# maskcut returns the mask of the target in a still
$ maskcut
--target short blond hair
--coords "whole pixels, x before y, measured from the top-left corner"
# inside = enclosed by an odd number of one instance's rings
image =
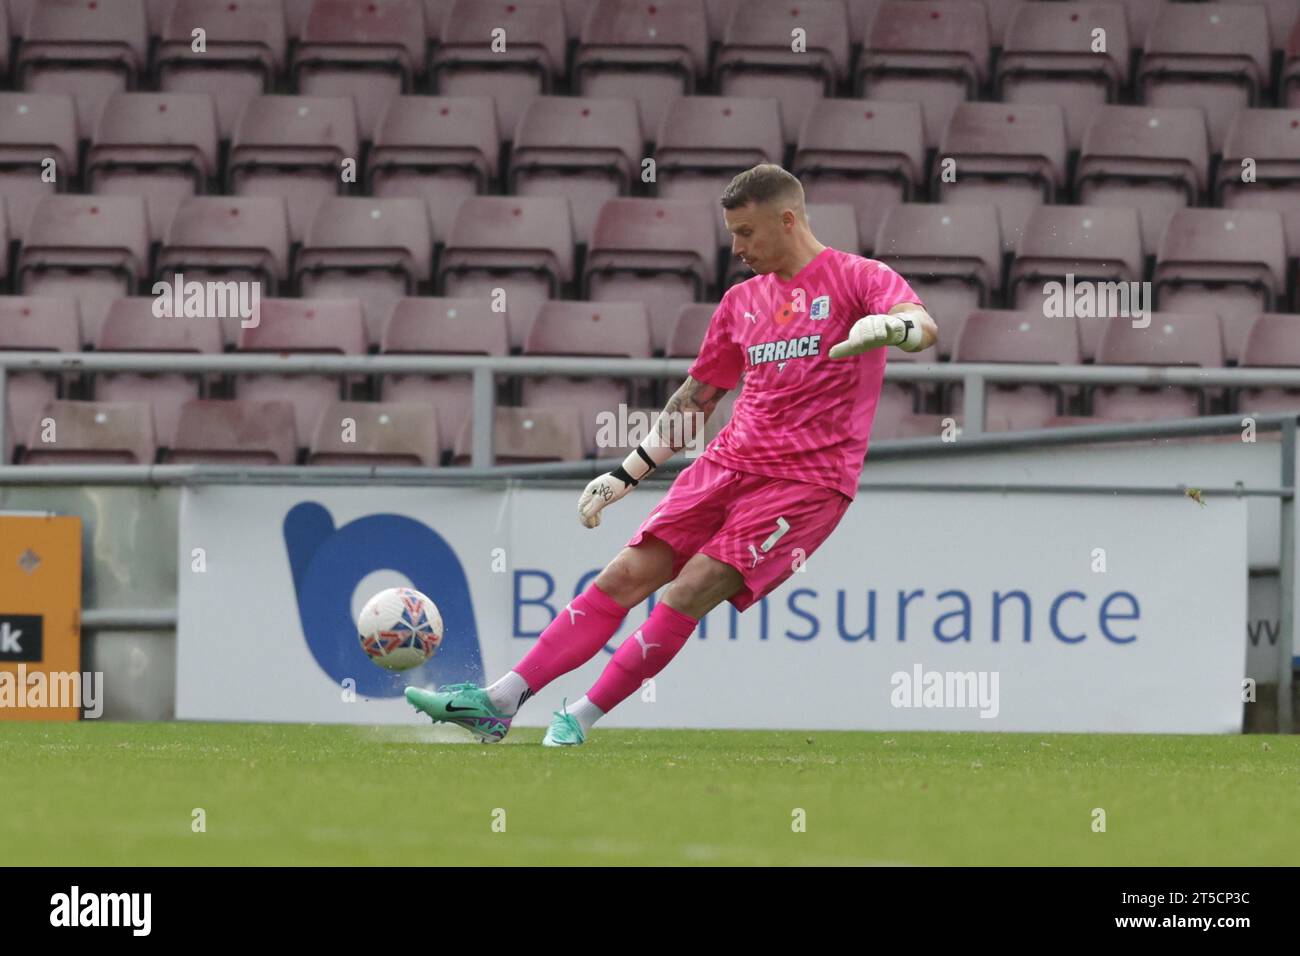
[[[724,190],[720,199],[723,209],[733,210],[751,203],[761,204],[776,201],[787,203],[802,215],[804,211],[804,191],[799,179],[779,165],[764,162],[736,175]]]

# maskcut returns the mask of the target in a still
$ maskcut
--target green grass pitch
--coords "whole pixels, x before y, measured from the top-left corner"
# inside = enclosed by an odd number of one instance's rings
[[[478,745],[456,727],[396,728],[241,724],[83,722],[78,724],[0,724],[0,775],[9,812],[0,816],[0,858],[9,865],[444,864],[1293,865],[1300,856],[1300,737],[600,730],[584,748],[540,748],[541,729],[516,729],[502,745]],[[1105,833],[1093,832],[1094,807],[1106,811]],[[194,810],[204,811],[206,832],[193,832]],[[803,809],[807,828],[795,833],[796,809]]]

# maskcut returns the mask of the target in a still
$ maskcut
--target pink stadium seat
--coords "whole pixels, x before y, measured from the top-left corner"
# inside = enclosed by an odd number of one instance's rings
[[[998,206],[1004,252],[1013,251],[1030,212],[1039,205],[1053,202],[1065,179],[1067,148],[1062,109],[1055,105],[1005,105],[993,103],[962,103],[954,110],[934,166],[932,193],[939,202]],[[954,176],[948,177],[943,164],[950,159],[955,162]]]
[[[713,315],[719,304],[715,303],[690,303],[682,306],[673,325],[664,355],[669,358],[697,358]]]
[[[146,277],[149,261],[149,242],[144,202],[140,197],[55,195],[43,198],[37,206],[18,260],[17,291],[28,296],[72,296],[78,299],[85,336],[93,342],[112,299],[133,294]]]
[[[656,138],[655,162],[656,182],[654,188],[658,198],[706,200],[714,204],[735,174],[762,162],[781,163],[784,151],[779,102],[771,98],[745,97],[683,96],[671,100],[666,107]],[[720,209],[715,219],[718,244],[730,244]]]
[[[312,0],[284,0],[285,21],[287,36],[290,41],[296,41],[301,37],[306,25],[310,12]]]
[[[196,197],[182,201],[173,218],[166,241],[159,254],[156,271],[160,281],[173,282],[176,274],[183,275],[184,281],[257,282],[260,297],[273,296],[288,277],[289,247],[288,219],[284,201],[278,198]],[[238,316],[227,316],[219,320],[227,345],[233,345],[239,339],[241,322]]]
[[[1288,314],[1266,313],[1257,317],[1249,329],[1242,351],[1239,364],[1243,367],[1300,368],[1300,316]],[[1236,407],[1243,412],[1300,411],[1300,389],[1271,387],[1261,388],[1242,388],[1238,393]]]
[[[1223,337],[1218,317],[1212,314],[1156,312],[1150,316],[1150,327],[1137,329],[1129,319],[1112,319],[1107,322],[1097,357],[1099,364],[1156,366],[1190,366],[1204,368],[1220,368],[1224,363]],[[1093,413],[1098,416],[1134,420],[1195,417],[1208,411],[1208,401],[1215,395],[1189,388],[1131,386],[1095,387],[1091,400]]]
[[[850,46],[849,24],[846,8],[840,0],[809,0],[792,5],[788,0],[750,0],[734,9],[712,69],[715,85],[721,95],[772,98],[779,102],[785,142],[795,142],[805,113],[821,98],[834,95],[848,74]],[[801,29],[802,49],[792,50],[792,32]]]
[[[555,89],[565,71],[567,36],[561,0],[532,0],[522,3],[505,0],[456,0],[443,23],[441,41],[433,52],[429,66],[436,91],[443,96],[490,96],[494,98],[498,128],[503,137],[512,138],[525,106],[532,97]],[[505,46],[493,42],[494,31],[505,31]],[[620,95],[585,91],[573,90],[588,95]]]
[[[1129,42],[1134,49],[1139,51],[1144,47],[1148,31],[1159,9],[1170,0],[1116,0],[1125,10],[1127,17]]]
[[[0,290],[4,287],[8,280],[10,231],[5,199],[0,195],[0,261]]]
[[[855,94],[877,100],[907,101],[921,103],[927,147],[937,146],[957,105],[965,100],[974,99],[987,78],[991,43],[987,15],[983,6],[972,0],[934,0],[925,3],[914,0],[883,0],[872,22],[855,73]]]
[[[383,325],[398,298],[416,292],[419,286],[427,286],[432,275],[433,243],[427,207],[422,199],[375,199],[360,197],[326,199],[319,207],[295,263],[294,274],[302,296],[310,298],[356,298],[363,304],[368,341],[378,345]]]
[[[386,0],[382,3],[353,0],[313,0],[300,42],[293,51],[289,70],[300,94],[326,97],[351,96],[355,103],[361,137],[372,140],[377,122],[390,98],[413,91],[425,72],[425,28],[423,0]]]
[[[998,100],[1014,103],[1058,104],[1064,112],[1069,148],[1078,149],[1093,114],[1100,105],[1118,100],[1129,81],[1129,44],[1127,18],[1124,9],[1115,3],[1074,2],[1054,3],[1034,2],[1019,4],[1009,24],[993,83]],[[1107,53],[1093,53],[1094,30],[1105,30]]]
[[[220,137],[228,141],[246,104],[253,98],[274,91],[277,77],[285,64],[287,45],[285,13],[283,0],[177,0],[155,57],[160,91],[206,93],[214,97]],[[205,52],[194,51],[193,30],[205,30]]]
[[[105,99],[112,93],[133,90],[147,69],[149,37],[143,0],[41,0],[30,8],[15,63],[15,82],[19,89],[39,93],[67,93],[76,101],[79,136],[89,138]]]
[[[953,361],[968,363],[1019,363],[1073,366],[1082,362],[1077,324],[1073,318],[1048,318],[1039,311],[991,310],[975,310],[966,318],[953,351]],[[990,383],[987,387],[985,401],[986,431],[1006,431],[1045,428],[1052,418],[1063,413],[1078,393],[1077,387],[1039,386],[1030,384]],[[956,411],[962,410],[963,390],[958,384],[950,394],[950,407]]]
[[[1141,63],[1135,81],[1135,92],[1142,102],[1154,106],[1196,106],[1205,112],[1212,151],[1220,153],[1231,116],[1240,108],[1256,105],[1268,88],[1270,72],[1270,48],[1267,15],[1263,7],[1213,3],[1169,3],[1160,9],[1148,35]]]
[[[95,349],[100,352],[144,352],[214,354],[223,350],[220,327],[210,319],[160,318],[154,314],[155,299],[151,297],[129,297],[114,301],[100,330]],[[202,377],[173,373],[102,373],[94,379],[95,398],[100,401],[131,401],[148,403],[152,408],[157,437],[166,445],[176,433],[180,407],[186,401],[202,397]]]
[[[583,442],[577,409],[571,408],[557,408],[541,409],[498,406],[495,411],[494,432],[494,464],[500,465],[583,460]],[[467,417],[458,431],[452,464],[469,465],[471,460],[473,420]]]
[[[1200,109],[1113,105],[1099,107],[1087,131],[1075,175],[1075,189],[1079,204],[1094,206],[1132,206],[1140,213],[1144,254],[1153,256],[1174,210],[1200,204],[1206,193],[1209,164],[1209,146],[1204,115]]]
[[[1225,351],[1229,360],[1236,361],[1251,323],[1261,312],[1274,311],[1284,298],[1286,287],[1286,249],[1281,216],[1274,210],[1245,210],[1188,209],[1177,212],[1171,220],[1160,247],[1152,280],[1157,307],[1166,312],[1216,312],[1222,320]]]
[[[557,197],[482,197],[470,197],[462,203],[438,267],[438,283],[441,293],[452,297],[492,298],[496,289],[503,290],[506,310],[510,318],[510,347],[521,347],[538,309],[546,299],[559,297],[573,279],[573,230],[567,201]]]
[[[1300,256],[1300,109],[1241,109],[1233,119],[1226,137],[1223,157],[1216,179],[1217,205],[1231,209],[1270,209],[1279,212],[1283,219],[1288,255],[1292,257]],[[1244,182],[1245,162],[1250,161],[1254,182]]]
[[[508,321],[504,313],[493,311],[491,300],[485,299],[422,298],[399,299],[385,328],[380,350],[385,354],[482,355],[503,356],[509,354]],[[454,375],[387,375],[382,382],[383,400],[390,402],[414,403],[432,406],[437,413],[439,434],[444,452],[450,452],[461,425],[472,412],[472,377],[468,374]]]
[[[360,302],[355,300],[291,299],[264,299],[261,303],[259,324],[243,329],[239,345],[240,352],[303,353],[361,355],[366,353],[366,340]],[[284,398],[294,404],[297,435],[305,437],[313,434],[322,403],[347,397],[348,378],[312,374],[288,376],[247,374],[235,376],[235,388],[239,398],[265,400]]]
[[[136,195],[145,197],[151,237],[161,241],[179,203],[186,197],[207,192],[218,171],[218,137],[215,108],[208,94],[130,93],[110,96],[103,107],[85,166],[87,191],[102,195]]]
[[[290,235],[296,242],[302,239],[320,202],[343,191],[342,161],[361,162],[353,101],[344,97],[262,96],[249,101],[240,117],[232,141],[227,171],[229,193],[241,196],[281,196],[288,206]]]
[[[1042,206],[1030,214],[1009,274],[1010,298],[1015,307],[1050,315],[1054,305],[1070,314],[1079,296],[1072,289],[1091,295],[1100,288],[1106,294],[1095,299],[1096,305],[1083,310],[1090,314],[1078,316],[1084,358],[1094,358],[1104,326],[1103,316],[1111,307],[1111,284],[1125,283],[1115,290],[1115,302],[1132,310],[1152,307],[1152,303],[1135,300],[1131,284],[1144,280],[1144,262],[1137,211],[1130,208]]]
[[[856,211],[859,231],[870,252],[881,222],[889,209],[916,196],[924,180],[925,152],[921,107],[915,103],[823,99],[814,104],[804,118],[791,171],[802,180],[808,201],[818,203],[850,203]]]
[[[320,466],[337,465],[359,465],[375,467],[438,467],[440,463],[438,422],[434,409],[423,405],[362,402],[330,402],[323,409],[307,455],[307,464]]]
[[[296,462],[297,442],[294,407],[290,401],[212,400],[187,401],[181,408],[175,438],[161,459],[167,464],[224,464],[291,465]]]
[[[1286,48],[1288,36],[1292,27],[1300,17],[1300,0],[1218,0],[1223,3],[1262,6],[1266,13],[1271,46],[1274,51],[1282,51]]]
[[[429,204],[436,242],[445,242],[462,200],[468,196],[486,193],[498,174],[499,141],[493,103],[490,97],[448,97],[402,96],[392,98],[379,124],[367,163],[367,192],[377,198],[424,198]]]
[[[0,81],[6,82],[9,75],[11,36],[9,20],[4,0],[0,0]],[[4,463],[8,463],[7,456]]]
[[[113,402],[53,401],[46,405],[28,434],[22,464],[153,464],[157,449],[150,407],[146,403]]]
[[[569,201],[576,235],[585,245],[601,203],[607,198],[627,194],[640,179],[643,150],[635,101],[630,99],[563,96],[537,96],[530,99],[515,130],[507,181],[507,193],[524,196],[561,196]]]
[[[77,301],[73,298],[42,298],[18,296],[0,296],[0,351],[38,351],[79,352],[83,346]],[[57,399],[66,387],[66,376],[9,370],[7,377],[6,395],[2,396],[10,414],[10,436],[16,441],[27,436],[46,404]]]
[[[43,197],[71,188],[78,174],[78,137],[74,102],[69,95],[57,93],[44,94],[0,92],[0,197],[7,202],[10,233],[20,239],[26,235],[29,222],[36,205]],[[47,182],[43,176],[47,159],[54,159],[55,182]]]
[[[991,206],[960,206],[914,203],[897,205],[887,213],[878,233],[874,255],[901,273],[920,297],[940,328],[939,351],[942,358],[949,356],[964,317],[977,308],[990,306],[1002,287],[1001,270],[1001,247],[997,210]]]
[[[573,65],[574,92],[588,96],[634,97],[638,102],[643,140],[652,138],[658,130],[667,105],[677,96],[693,94],[705,79],[709,54],[708,19],[703,0],[595,0],[583,29]]]
[[[639,303],[549,301],[544,304],[531,329],[524,347],[525,355],[547,355],[649,358],[651,353],[649,318],[645,305]],[[576,407],[579,412],[586,455],[601,454],[602,415],[611,415],[617,421],[619,405],[636,405],[637,382],[611,378],[569,378],[558,376],[529,377],[522,382],[522,404],[534,408]]]
[[[1290,107],[1300,107],[1300,16],[1292,28],[1286,46],[1283,71],[1279,86],[1279,105]]]
[[[583,274],[584,297],[593,301],[644,302],[650,312],[653,349],[662,352],[681,305],[713,296],[717,253],[715,227],[716,205],[704,201],[621,198],[606,201],[598,217]]]

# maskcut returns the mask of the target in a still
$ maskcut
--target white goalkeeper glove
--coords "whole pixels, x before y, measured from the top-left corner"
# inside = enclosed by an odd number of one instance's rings
[[[919,326],[904,314],[874,314],[859,318],[851,328],[847,339],[833,346],[828,355],[833,359],[855,356],[880,347],[896,345],[913,352],[919,348],[922,332]]]
[[[670,459],[676,451],[661,442],[657,421],[646,440],[632,452],[618,468],[591,481],[581,495],[578,508],[579,520],[586,528],[596,528],[601,522],[600,512],[608,505],[626,496],[637,484],[657,467]]]

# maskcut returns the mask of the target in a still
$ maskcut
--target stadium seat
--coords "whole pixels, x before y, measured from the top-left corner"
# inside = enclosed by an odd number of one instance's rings
[[[399,96],[391,99],[375,134],[375,141],[368,155],[366,192],[378,198],[425,198],[430,206],[435,241],[444,244],[463,198],[488,192],[498,177],[499,140],[494,106],[490,97],[451,97]]]
[[[1098,289],[1097,283],[1105,284],[1089,310],[1090,315],[1078,315],[1083,357],[1094,359],[1104,326],[1103,317],[1113,304],[1133,310],[1153,307],[1151,302],[1134,301],[1129,283],[1140,283],[1145,275],[1138,213],[1132,208],[1045,206],[1035,209],[1027,221],[1008,277],[1010,301],[1015,308],[1051,315],[1053,303],[1072,314],[1075,304],[1071,291],[1089,282],[1088,295]],[[1110,285],[1123,282],[1125,287],[1115,289],[1117,302],[1111,302]]]
[[[1169,0],[1113,0],[1124,7],[1127,17],[1129,42],[1134,52],[1139,53],[1144,48],[1147,34],[1156,14]]]
[[[356,298],[363,304],[368,342],[378,345],[383,325],[398,298],[413,294],[430,282],[433,265],[433,241],[426,204],[420,199],[375,199],[364,197],[340,197],[325,200],[318,209],[294,265],[294,275],[301,295],[308,298]]]
[[[280,196],[285,200],[289,215],[290,234],[294,241],[302,240],[318,205],[326,198],[343,193],[342,161],[360,162],[359,143],[352,100],[340,97],[271,96],[254,97],[245,107],[236,126],[227,167],[228,193],[240,196]]]
[[[1239,361],[1240,367],[1261,368],[1300,368],[1300,316],[1290,314],[1267,313],[1259,315],[1249,328]],[[1300,388],[1250,387],[1240,389],[1236,397],[1236,407],[1240,412],[1300,411]]]
[[[656,137],[654,191],[659,198],[705,200],[715,205],[734,175],[762,162],[781,163],[784,149],[782,137],[779,104],[775,99],[747,97],[684,96],[675,98],[668,103]],[[730,243],[720,210],[715,219],[719,246]]]
[[[1300,17],[1298,17],[1287,42],[1282,76],[1279,83],[1279,105],[1293,108],[1300,107]]]
[[[50,297],[0,296],[0,351],[49,351],[75,353],[82,349],[82,337],[77,299],[69,297]],[[59,398],[69,381],[64,375],[8,370],[6,395],[0,397],[10,412],[11,436],[16,441],[27,436],[46,404]]]
[[[1124,9],[1115,3],[1072,2],[1050,3],[1032,2],[1019,4],[1008,27],[994,78],[994,91],[998,100],[1020,104],[1058,104],[1063,110],[1069,147],[1078,150],[1091,118],[1099,105],[1119,100],[1129,81],[1129,44],[1127,18]],[[1107,53],[1092,52],[1095,30],[1105,30]]]
[[[366,341],[360,301],[352,300],[298,299],[262,299],[258,324],[243,329],[239,344],[241,353],[306,353],[358,356],[366,353]],[[332,376],[324,374],[282,375],[264,374],[242,374],[235,377],[235,393],[239,398],[259,400],[284,399],[294,404],[297,434],[304,438],[313,434],[320,408],[324,403],[348,397],[350,376]]]
[[[1040,311],[1029,311],[980,309],[967,316],[952,351],[953,361],[966,363],[1031,364],[1074,366],[1082,362],[1077,322],[1071,317],[1047,317]],[[1078,387],[1006,383],[988,383],[985,398],[985,430],[994,432],[1044,428],[1052,418],[1064,413],[1079,394]],[[959,384],[951,389],[947,402],[954,412],[962,411],[963,391]]]
[[[1152,280],[1157,309],[1169,312],[1215,312],[1222,318],[1225,352],[1228,359],[1236,362],[1251,322],[1262,312],[1275,311],[1284,299],[1287,279],[1285,238],[1280,214],[1271,210],[1186,209],[1175,212],[1161,243]]]
[[[78,299],[85,337],[94,342],[112,299],[133,294],[146,277],[149,263],[149,242],[144,201],[141,197],[56,195],[43,198],[37,206],[18,259],[16,291],[30,296],[72,296]]]
[[[155,298],[150,297],[130,297],[115,300],[110,307],[95,344],[97,352],[172,353],[213,354],[222,352],[222,334],[216,322],[199,318],[159,318],[154,313]],[[123,373],[99,373],[94,380],[94,397],[100,401],[124,401],[145,402],[152,407],[156,433],[159,441],[167,445],[176,433],[180,407],[186,401],[203,397],[203,376],[174,373]]]
[[[122,402],[52,401],[43,408],[28,434],[22,463],[31,465],[52,464],[153,464],[157,448],[150,406],[144,403]]]
[[[1293,258],[1300,255],[1300,108],[1288,110],[1278,109],[1243,109],[1235,115],[1226,136],[1223,157],[1216,179],[1216,205],[1231,209],[1272,209],[1280,213],[1283,219],[1288,255]],[[1244,181],[1248,160],[1252,181]]]
[[[493,448],[495,465],[574,461],[583,459],[583,444],[578,412],[574,407],[541,409],[498,406],[495,411]],[[471,463],[473,419],[467,417],[458,431],[453,458],[454,465],[467,465]]]
[[[435,468],[440,465],[439,434],[435,410],[425,405],[361,402],[330,402],[323,407],[309,448],[306,464],[321,466],[361,465],[375,467],[402,467],[417,466]]]
[[[668,103],[677,96],[693,94],[705,79],[709,54],[708,18],[702,0],[595,0],[583,30],[573,63],[573,92],[586,96],[629,97],[637,99],[643,140],[649,140],[657,133]]]
[[[1300,3],[1295,0],[1218,0],[1223,3],[1262,6],[1266,13],[1271,46],[1275,52],[1285,50],[1288,37],[1292,27],[1300,18]]]
[[[386,0],[382,3],[350,0],[313,0],[299,43],[293,49],[289,69],[299,94],[326,97],[351,96],[354,101],[360,134],[366,141],[372,140],[378,119],[391,97],[412,92],[424,76],[426,56],[423,0]]]
[[[561,0],[529,0],[526,4],[501,0],[456,0],[443,22],[441,39],[430,58],[430,75],[435,91],[444,96],[490,96],[494,99],[498,128],[503,136],[512,139],[524,108],[533,96],[549,93],[556,89],[565,71],[567,36]],[[503,45],[493,41],[494,31],[503,31],[507,41]],[[575,89],[585,95],[621,95]]]
[[[640,180],[643,149],[635,100],[627,99],[562,96],[535,96],[528,101],[514,135],[505,191],[518,196],[562,196],[569,202],[576,238],[586,244],[600,206],[605,199],[629,193]]]
[[[663,350],[681,305],[714,296],[717,255],[714,220],[717,206],[704,201],[620,198],[608,200],[602,207],[597,220],[582,277],[583,297],[591,301],[644,302],[650,312],[652,344],[657,353]]]
[[[793,5],[787,0],[748,0],[734,8],[714,61],[712,81],[721,95],[777,99],[779,103],[784,141],[793,144],[807,111],[821,98],[834,95],[848,74],[850,47],[849,25],[846,8],[840,0],[809,0]],[[801,30],[802,49],[792,49],[794,30]]]
[[[162,462],[173,464],[220,464],[291,465],[296,462],[297,440],[294,405],[289,401],[215,400],[194,400],[181,406],[176,434],[170,446],[163,451]]]
[[[509,352],[508,318],[504,313],[494,311],[490,299],[475,299],[408,297],[397,301],[384,330],[380,351],[384,354],[471,355],[506,356]],[[385,402],[416,403],[432,406],[437,413],[439,434],[444,452],[450,452],[461,425],[472,412],[472,378],[470,374],[442,375],[389,375],[382,380],[382,397]]]
[[[0,291],[6,287],[9,276],[9,265],[10,233],[6,203],[4,197],[0,195]]]
[[[694,358],[698,356],[710,323],[719,303],[688,303],[681,307],[672,327],[665,352],[665,356],[671,358],[679,357]]]
[[[883,0],[870,26],[855,74],[855,95],[880,100],[916,102],[921,104],[927,148],[938,146],[957,104],[975,98],[987,79],[991,44],[986,8],[972,0],[934,0],[925,3],[914,0]]]
[[[531,355],[649,358],[651,353],[649,318],[645,305],[638,303],[550,301],[542,306],[525,342],[524,354]],[[560,376],[526,377],[521,384],[522,405],[535,408],[576,407],[579,412],[586,455],[597,454],[602,414],[617,417],[620,405],[631,406],[639,404],[637,393],[645,394],[649,389],[633,380],[610,378],[571,378]]]
[[[953,111],[932,174],[932,194],[939,203],[994,205],[998,208],[1004,252],[1013,252],[1029,213],[1037,206],[1054,202],[1065,181],[1067,150],[1063,113],[1058,105],[1005,105],[993,103],[962,103]],[[954,167],[946,166],[949,159],[955,163]]]
[[[992,306],[1002,289],[1001,242],[997,210],[992,206],[961,206],[915,203],[898,204],[887,213],[878,233],[874,255],[904,276],[939,326],[939,355],[948,359],[965,316],[975,309]]]
[[[452,297],[491,298],[503,289],[505,307],[510,319],[510,348],[521,348],[533,319],[544,300],[561,297],[574,278],[573,230],[567,201],[557,197],[470,197],[462,203],[437,269],[439,293]]]
[[[823,99],[814,104],[804,117],[791,170],[803,183],[807,200],[814,203],[850,203],[855,209],[859,233],[870,252],[886,212],[898,203],[910,201],[918,195],[925,178],[925,149],[921,107],[915,103]]]
[[[0,0],[0,85],[9,86],[11,35],[8,13],[5,0]],[[3,463],[8,463],[7,456]]]
[[[1270,46],[1266,11],[1261,7],[1214,3],[1169,3],[1160,8],[1151,27],[1135,81],[1135,96],[1150,106],[1196,106],[1205,112],[1212,152],[1220,152],[1231,116],[1240,108],[1257,105],[1268,88],[1270,72]]]
[[[179,203],[186,197],[207,192],[218,173],[218,135],[215,110],[211,97],[204,94],[132,93],[111,95],[104,105],[85,164],[87,191],[102,195],[136,195],[145,197],[151,238],[161,242]]]
[[[1140,214],[1144,255],[1154,255],[1170,218],[1177,209],[1201,204],[1206,194],[1209,165],[1209,144],[1203,111],[1193,108],[1164,108],[1110,105],[1098,108],[1085,136],[1075,175],[1075,191],[1079,204],[1093,206],[1127,206],[1136,208]]]
[[[147,72],[149,37],[143,0],[42,0],[31,7],[15,62],[15,86],[32,93],[69,93],[76,103],[79,137],[89,138],[105,99],[111,94],[135,89],[139,79]]]
[[[1150,327],[1136,327],[1130,319],[1115,318],[1107,321],[1098,352],[1098,364],[1219,368],[1224,364],[1223,337],[1218,317],[1208,313],[1185,313],[1155,312],[1150,317]],[[1094,416],[1135,420],[1194,417],[1210,410],[1209,402],[1218,395],[1219,390],[1204,391],[1192,388],[1136,386],[1099,386],[1091,390],[1091,406]]]
[[[56,93],[45,94],[0,92],[0,197],[6,201],[11,236],[21,239],[25,236],[35,206],[45,196],[72,189],[79,172],[78,135],[75,108],[72,98],[66,94]],[[45,174],[48,159],[54,159],[54,181],[50,182]]]
[[[288,277],[289,249],[288,219],[284,202],[281,198],[195,197],[182,201],[170,225],[166,241],[159,253],[156,273],[162,281],[173,282],[179,273],[186,281],[257,282],[260,297],[274,296]],[[226,344],[231,347],[239,340],[241,321],[236,315],[219,319]]]
[[[221,139],[229,141],[244,107],[252,98],[275,91],[277,77],[284,68],[287,46],[285,10],[282,0],[177,0],[155,56],[158,87],[163,92],[209,93],[214,99]],[[205,34],[205,50],[194,51],[193,30],[201,28]]]

